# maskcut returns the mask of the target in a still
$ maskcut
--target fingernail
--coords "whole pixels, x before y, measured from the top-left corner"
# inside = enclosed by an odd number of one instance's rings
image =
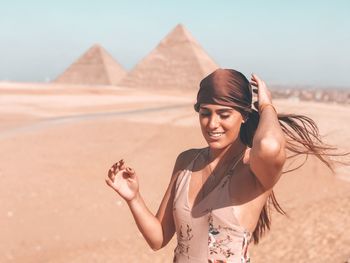
[[[129,173],[134,173],[134,170],[132,168],[128,167],[127,166],[126,171]]]

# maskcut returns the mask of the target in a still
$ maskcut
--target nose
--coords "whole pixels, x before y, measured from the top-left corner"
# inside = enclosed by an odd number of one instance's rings
[[[219,116],[215,115],[217,114],[212,114],[209,120],[208,127],[210,130],[214,130],[219,127]]]

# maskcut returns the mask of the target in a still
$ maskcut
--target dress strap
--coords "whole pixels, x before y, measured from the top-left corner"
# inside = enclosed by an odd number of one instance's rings
[[[186,170],[190,170],[192,171],[194,167],[194,165],[196,161],[201,154],[203,150],[204,149],[200,149],[196,154],[195,156],[188,166]]]
[[[200,155],[203,151],[205,149],[200,149],[196,155],[195,156],[192,162],[192,169],[193,167],[195,162]]]
[[[189,164],[181,171],[180,175],[176,178],[175,189],[177,190],[175,190],[177,193],[181,182],[185,177],[188,173],[188,171],[192,171],[194,167],[194,164],[197,159],[200,155],[202,153],[203,149],[202,149],[198,151],[195,156]]]
[[[240,161],[243,159],[245,151],[244,150],[240,158],[237,159],[237,160],[234,164],[229,170],[229,173],[233,171]]]

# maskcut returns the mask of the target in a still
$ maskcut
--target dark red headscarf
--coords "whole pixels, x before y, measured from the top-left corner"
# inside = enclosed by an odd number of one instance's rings
[[[196,111],[198,112],[201,104],[215,104],[219,105],[228,106],[236,109],[243,114],[252,113],[252,89],[250,84],[247,78],[241,73],[232,69],[218,69],[203,79],[200,83],[200,88],[198,92],[196,104],[194,106]]]

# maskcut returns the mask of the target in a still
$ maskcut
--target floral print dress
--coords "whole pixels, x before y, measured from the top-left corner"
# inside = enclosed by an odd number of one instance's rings
[[[224,177],[220,182],[205,198],[192,208],[190,208],[188,200],[188,191],[190,179],[192,174],[191,169],[185,169],[179,176],[176,183],[175,197],[173,207],[173,214],[176,228],[177,240],[177,246],[175,249],[173,263],[180,263],[189,262],[194,263],[205,262],[212,263],[216,262],[225,263],[250,263],[248,248],[252,234],[246,230],[239,224],[234,212],[234,207],[230,205],[229,189],[228,186],[229,175]],[[188,168],[192,168],[195,158]]]

